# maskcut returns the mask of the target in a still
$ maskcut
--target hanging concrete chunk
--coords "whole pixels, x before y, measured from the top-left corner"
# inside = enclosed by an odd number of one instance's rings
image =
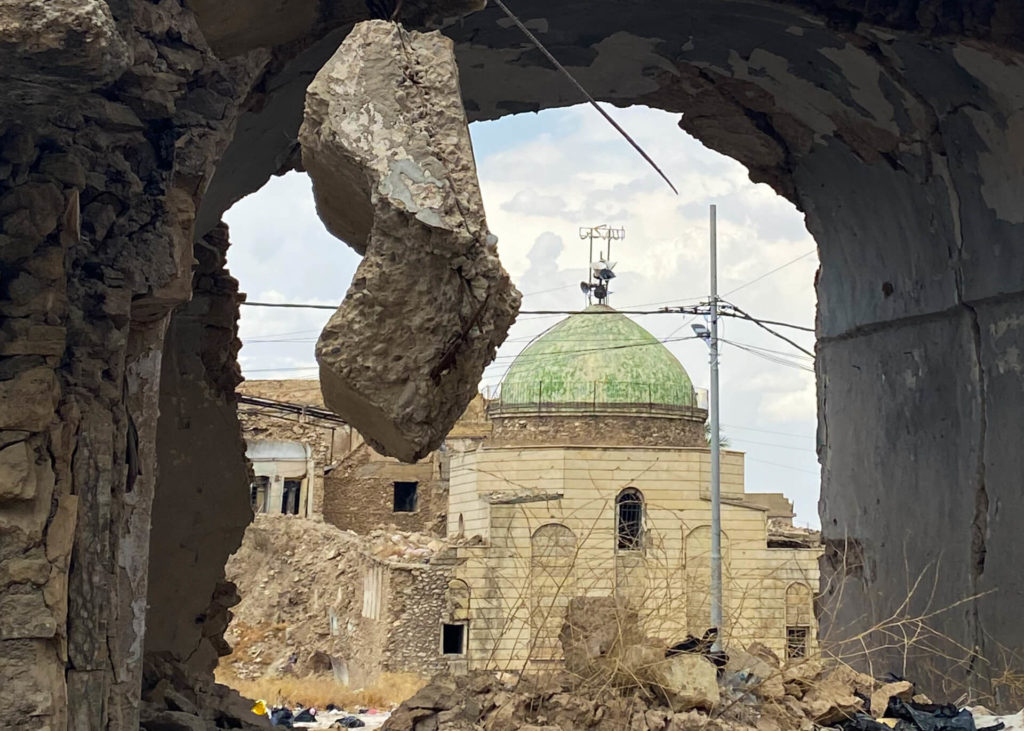
[[[303,163],[312,178],[318,211],[328,230],[365,255],[344,301],[323,330],[316,351],[325,403],[352,423],[378,451],[410,462],[434,450],[476,393],[480,377],[518,312],[520,297],[497,257],[496,238],[487,228],[451,42],[438,32],[420,34],[380,20],[358,24],[308,87],[300,139]]]

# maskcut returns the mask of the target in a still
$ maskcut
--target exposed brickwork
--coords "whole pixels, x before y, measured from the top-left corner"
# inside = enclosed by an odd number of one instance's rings
[[[338,527],[364,534],[380,526],[394,525],[403,530],[443,535],[447,505],[447,486],[440,478],[440,456],[435,452],[417,464],[409,465],[381,457],[364,444],[358,447],[325,477],[323,512],[324,520]],[[418,481],[416,508],[414,512],[393,512],[394,485],[395,481]]]
[[[447,587],[453,571],[445,567],[432,565],[414,569],[392,568],[390,572],[389,593],[389,611],[393,622],[383,652],[384,669],[396,672],[420,672],[426,674],[433,674],[447,667],[447,660],[441,655],[441,622],[447,602]]]
[[[603,445],[698,447],[706,446],[702,421],[678,418],[622,415],[532,415],[509,417],[493,417],[493,437],[490,441],[495,444]]]

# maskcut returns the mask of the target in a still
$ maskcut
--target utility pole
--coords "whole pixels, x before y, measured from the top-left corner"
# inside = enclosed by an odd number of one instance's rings
[[[717,631],[713,649],[720,650],[723,618],[723,599],[720,504],[721,497],[720,474],[719,393],[718,295],[717,290],[717,234],[716,207],[713,203],[710,207],[710,291],[710,367],[711,375],[709,401],[711,448],[711,602],[711,624]]]

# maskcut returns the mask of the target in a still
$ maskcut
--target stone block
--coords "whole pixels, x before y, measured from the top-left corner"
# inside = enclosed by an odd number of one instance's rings
[[[22,372],[11,379],[0,382],[0,429],[24,430],[34,432],[44,431],[53,419],[60,393],[59,385],[51,368],[37,367]]]
[[[883,715],[888,704],[890,698],[895,696],[905,701],[912,700],[914,692],[914,684],[908,681],[900,681],[886,684],[870,695],[870,712],[877,717]]]
[[[729,659],[726,668],[729,672],[747,671],[755,677],[751,682],[752,691],[763,698],[780,699],[786,694],[782,672],[780,668],[749,652],[739,649],[729,650]]]
[[[78,495],[63,495],[58,498],[57,507],[47,529],[46,538],[46,556],[49,561],[54,562],[69,555],[73,546],[75,526],[77,522]]]
[[[0,562],[0,587],[4,587],[14,583],[30,583],[40,587],[46,583],[50,574],[50,565],[46,560],[17,557]]]
[[[0,355],[61,355],[64,350],[66,339],[66,328],[58,326],[39,324],[24,318],[11,318],[6,321],[0,329]]]
[[[34,592],[26,594],[8,594],[0,597],[0,640],[17,639],[44,638],[53,637],[56,631],[56,623],[40,592]]]
[[[325,403],[348,420],[379,452],[411,462],[435,449],[475,395],[482,369],[492,360],[518,310],[520,298],[497,257],[496,238],[487,229],[451,42],[439,33],[410,33],[394,23],[370,21],[358,24],[308,87],[304,122],[299,134],[303,163],[312,178],[317,210],[329,230],[365,255],[345,299],[320,336],[316,351]]]
[[[0,450],[0,502],[8,500],[29,500],[35,497],[34,452],[26,441],[21,441],[10,445]]]
[[[657,669],[658,685],[656,689],[675,713],[697,709],[709,711],[719,704],[720,698],[716,669],[703,655],[689,654],[680,654],[666,659]]]
[[[103,0],[27,0],[23,2],[5,4],[5,21],[0,26],[0,64],[11,77],[38,83],[57,78],[85,89],[116,78],[131,64],[131,52],[119,31],[108,4]]]
[[[22,727],[16,722],[45,717],[53,711],[54,697],[59,691],[48,684],[51,680],[41,670],[42,663],[49,653],[43,642],[20,639],[16,640],[0,640],[0,707],[3,720],[0,724],[11,728]]]

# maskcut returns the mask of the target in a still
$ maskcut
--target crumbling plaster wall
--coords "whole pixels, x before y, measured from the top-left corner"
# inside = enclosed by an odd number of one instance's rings
[[[216,158],[227,144],[240,104],[271,56],[259,50],[226,62],[213,57],[192,15],[177,2],[53,1],[5,3],[0,10],[0,83],[4,98],[0,115],[0,377],[5,486],[0,504],[0,576],[4,576],[0,641],[0,712],[24,728],[137,728],[146,623],[151,510],[157,475],[156,435],[162,351],[171,308],[190,297],[194,215]],[[188,589],[211,598],[216,587],[195,581]]]
[[[236,357],[241,344],[237,337],[238,283],[225,269],[228,241],[227,225],[221,224],[195,246],[196,267],[192,300],[174,312],[165,339],[156,445],[159,474],[152,508],[145,643],[146,653],[163,654],[186,666],[195,677],[210,676],[220,656],[230,651],[221,638],[229,620],[228,609],[239,600],[232,585],[224,581],[224,563],[238,545],[253,516],[246,487],[251,475],[240,430],[224,426],[236,423],[235,388],[242,379]]]
[[[943,574],[934,605],[993,589],[999,592],[943,615],[946,631],[983,654],[1024,640],[1014,613],[1024,586],[1016,569],[1016,526],[1024,512],[1020,491],[1022,300],[1023,99],[1021,58],[1024,16],[1017,0],[878,2],[867,14],[855,0],[697,0],[686,4],[520,1],[515,9],[595,95],[618,104],[642,103],[684,113],[681,126],[712,147],[739,160],[802,209],[820,248],[819,371],[825,538],[861,545],[863,566],[846,587],[838,625],[870,623],[902,599],[907,579],[939,555]],[[134,728],[143,640],[160,363],[169,311],[188,298],[193,235],[207,235],[230,203],[293,164],[304,86],[366,7],[360,2],[148,0],[21,0],[0,5],[0,329],[0,429],[4,486],[0,498],[0,577],[4,589],[0,641],[0,709],[41,727]],[[474,119],[577,102],[572,89],[491,7],[448,28],[457,45],[467,109]],[[189,591],[213,595],[217,583],[195,582]],[[910,545],[906,564],[896,536]],[[184,613],[167,621],[195,622]]]

